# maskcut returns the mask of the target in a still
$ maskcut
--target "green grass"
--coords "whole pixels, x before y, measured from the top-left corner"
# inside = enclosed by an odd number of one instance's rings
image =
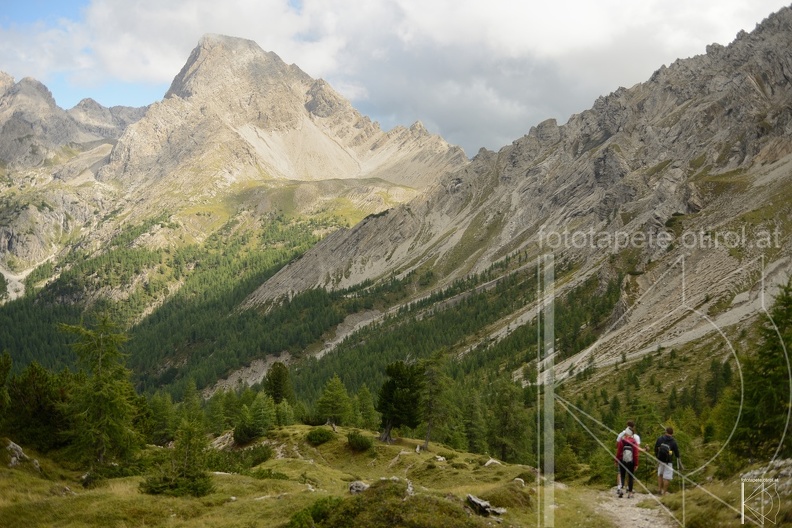
[[[355,452],[347,443],[347,428],[339,428],[330,441],[314,448],[304,440],[309,426],[297,425],[276,430],[265,441],[282,454],[256,467],[263,473],[280,474],[277,479],[231,474],[212,474],[214,490],[202,498],[145,495],[138,490],[144,476],[107,479],[94,489],[84,489],[80,484],[80,472],[63,469],[53,461],[38,456],[45,473],[36,472],[31,463],[9,470],[6,459],[0,460],[0,526],[6,527],[175,527],[179,528],[250,527],[285,527],[295,514],[312,506],[317,500],[336,497],[333,523],[319,526],[375,526],[387,517],[389,526],[443,527],[448,526],[489,526],[492,520],[470,514],[465,504],[467,494],[472,494],[508,510],[503,516],[503,526],[536,526],[535,491],[532,468],[510,464],[484,466],[487,457],[453,450],[433,443],[428,451],[415,452],[421,440],[402,438],[390,445],[374,440],[374,446],[366,452]],[[613,524],[596,513],[589,489],[570,485],[557,490],[557,526],[564,528],[579,526],[583,519],[607,528]],[[368,492],[353,497],[348,491],[349,482],[360,479],[372,486]],[[513,481],[518,476],[525,480],[525,487]],[[415,494],[407,494],[408,479]],[[374,432],[361,432],[366,436],[374,438]]]

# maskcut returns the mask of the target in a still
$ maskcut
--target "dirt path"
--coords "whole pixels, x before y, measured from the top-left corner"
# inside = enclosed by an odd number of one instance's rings
[[[650,494],[644,492],[636,493],[632,499],[617,497],[614,490],[603,492],[597,492],[595,511],[611,518],[616,526],[634,528],[676,528],[681,525],[674,518],[659,502],[655,502]],[[647,505],[647,501],[652,502],[650,507],[639,507],[638,504]]]

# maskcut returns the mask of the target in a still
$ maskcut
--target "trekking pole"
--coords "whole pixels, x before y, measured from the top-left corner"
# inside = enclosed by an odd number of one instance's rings
[[[676,457],[678,473],[681,481],[682,493],[682,526],[686,525],[685,521],[686,517],[685,504],[685,477],[681,472],[682,466],[681,461],[681,457]]]

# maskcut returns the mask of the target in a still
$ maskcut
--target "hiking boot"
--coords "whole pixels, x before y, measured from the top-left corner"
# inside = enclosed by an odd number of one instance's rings
[[[623,497],[623,493],[622,489],[618,489],[617,491],[617,495],[620,499],[621,498]]]

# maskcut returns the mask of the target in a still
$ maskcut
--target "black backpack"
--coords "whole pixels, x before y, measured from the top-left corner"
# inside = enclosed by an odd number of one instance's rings
[[[657,457],[659,461],[666,463],[671,463],[671,453],[672,453],[670,444],[664,441],[659,444],[657,451]]]

